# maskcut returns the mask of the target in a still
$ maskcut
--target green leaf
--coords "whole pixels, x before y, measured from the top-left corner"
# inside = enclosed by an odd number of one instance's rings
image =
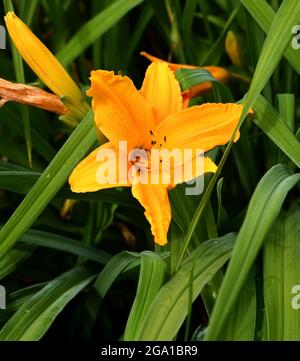
[[[102,201],[110,203],[116,203],[127,207],[136,208],[138,207],[138,203],[132,197],[130,193],[125,189],[107,189],[96,192],[78,193],[73,193],[70,189],[69,185],[64,185],[54,196],[54,198],[65,199],[73,199],[89,201]],[[0,188],[14,192],[23,194],[27,194],[37,181],[38,181],[42,173],[33,172],[25,170],[21,171],[17,170],[11,171],[1,170],[4,169],[14,169],[15,166],[10,164],[0,164]]]
[[[220,162],[217,170],[209,184],[195,213],[185,237],[181,253],[179,256],[178,267],[185,255],[193,234],[209,200],[212,192],[230,152],[234,138],[252,106],[259,96],[261,91],[267,83],[279,62],[285,49],[288,44],[290,37],[290,30],[297,18],[297,15],[300,11],[300,2],[293,0],[284,0],[275,17],[266,39],[251,83],[250,88],[245,100],[242,114],[239,122],[227,146]]]
[[[286,166],[279,164],[269,170],[260,181],[250,201],[246,215],[242,226],[238,234],[236,242],[231,259],[224,278],[210,321],[206,337],[207,340],[218,340],[227,321],[229,315],[237,299],[241,289],[248,275],[250,269],[262,245],[266,235],[280,211],[283,202],[289,190],[299,182],[300,178],[300,174],[292,174]]]
[[[216,93],[217,99],[219,101],[231,101],[232,97],[226,85],[225,85],[212,76],[210,72],[204,69],[178,69],[175,74],[176,78],[180,83],[182,90],[186,90],[194,86],[202,83],[211,82]]]
[[[137,333],[134,339],[155,341],[162,340],[173,340],[184,321],[189,311],[191,275],[193,269],[192,279],[193,289],[192,300],[194,301],[199,295],[204,286],[210,281],[215,274],[224,264],[229,259],[235,238],[235,234],[229,234],[225,236],[217,239],[206,241],[197,248],[191,254],[171,280],[164,285],[159,292],[149,308]]]
[[[6,309],[0,311],[0,326],[1,327],[12,317],[15,312],[37,292],[41,290],[41,288],[45,286],[45,283],[40,283],[32,286],[27,287],[19,289],[16,291],[7,294],[7,300]]]
[[[88,323],[94,324],[95,321],[103,300],[111,287],[115,281],[121,277],[125,277],[127,273],[139,267],[141,262],[141,254],[134,252],[123,251],[113,256],[103,269],[99,274],[93,286],[96,292],[96,293],[91,295],[88,300],[89,308],[90,309]],[[146,250],[145,254],[149,253]]]
[[[293,94],[278,94],[277,96],[280,116],[281,118],[293,133],[294,133],[294,127],[295,107],[295,95]]]
[[[62,311],[69,301],[73,299],[94,277],[88,270],[83,267],[78,267],[67,272],[50,282],[48,284],[22,305],[14,315],[4,326],[0,331],[0,341],[31,341],[40,340],[47,331],[59,313]]]
[[[166,265],[162,258],[152,252],[148,252],[141,255],[141,267],[137,291],[127,322],[124,335],[124,340],[127,341],[139,340],[136,336],[138,333],[148,309],[159,291],[164,281],[166,270]]]
[[[181,22],[181,26],[183,33],[185,39],[189,39],[190,37],[191,32],[194,18],[195,17],[198,0],[189,0],[191,1],[186,1],[185,4]]]
[[[5,254],[6,255],[0,259],[0,280],[7,276],[9,274],[13,271],[23,262],[30,257],[36,248],[35,246],[31,245],[26,245],[22,244],[24,245],[18,245]]]
[[[93,44],[93,42],[103,34],[115,24],[125,15],[132,9],[143,2],[145,0],[119,0],[114,2],[98,14],[93,18],[84,24],[80,29],[73,37],[64,47],[62,51],[57,54],[57,59],[65,66],[69,65],[73,60],[77,57],[89,46]]]
[[[32,144],[31,135],[30,122],[29,111],[28,107],[23,106],[21,110],[22,117],[25,137],[26,141],[27,153],[29,166],[31,167],[32,163]],[[17,83],[25,83],[25,79],[23,63],[22,57],[16,48],[12,41],[11,42],[12,53],[16,79]],[[11,0],[4,0],[4,6],[6,12],[11,11],[15,11]]]
[[[94,247],[86,245],[85,243],[71,239],[67,237],[62,236],[43,231],[35,230],[28,230],[25,235],[22,236],[21,241],[29,244],[39,246],[46,247],[66,252],[79,256],[85,257],[101,264],[106,264],[110,260],[111,256],[110,254],[104,251],[98,249]]]
[[[257,306],[256,297],[255,272],[251,271],[249,275],[248,279],[246,280],[238,297],[237,301],[232,310],[224,328],[224,329],[219,338],[223,341],[254,341],[256,322],[256,310]]]
[[[130,62],[131,59],[134,53],[138,47],[140,41],[144,33],[147,26],[152,18],[154,13],[153,8],[152,8],[150,3],[149,2],[145,4],[145,6],[141,9],[141,13],[138,22],[134,28],[133,34],[129,40],[128,44],[126,44],[126,51],[123,55],[122,53],[123,61],[123,66],[126,68]]]
[[[249,12],[265,33],[268,33],[275,16],[274,10],[272,8],[267,2],[266,0],[255,0],[257,1],[249,0],[241,0],[241,2]],[[296,51],[289,46],[286,50],[284,55],[292,66],[296,70],[299,75],[300,73],[300,59],[299,52]],[[299,9],[294,8],[294,16],[296,20],[300,20]],[[289,32],[290,38],[292,34],[292,26],[286,24],[286,30]],[[291,7],[295,6],[298,1],[291,1]],[[280,39],[277,40],[280,41]]]
[[[297,0],[284,0],[275,16],[267,34],[255,71],[250,87],[249,91],[245,100],[242,119],[243,119],[256,100],[279,63],[284,52],[287,47],[292,36],[291,30],[299,18],[300,10],[300,2]]]
[[[0,258],[4,255],[28,229],[38,217],[65,182],[73,169],[95,142],[96,136],[92,119],[92,114],[90,111],[77,127],[64,145],[46,169],[27,195],[21,204],[0,231]]]
[[[228,15],[228,19],[222,28],[222,31],[217,39],[206,54],[204,58],[201,61],[201,65],[203,66],[207,64],[211,64],[214,65],[214,59],[216,58],[216,54],[218,54],[223,47],[224,39],[230,27],[238,13],[240,9],[241,5],[239,2],[234,2],[234,7],[230,15]]]
[[[299,142],[286,123],[281,120],[278,113],[263,96],[259,96],[255,102],[253,106],[255,113],[254,121],[264,132],[299,168],[300,166],[300,144]]]
[[[32,0],[28,2],[21,2],[20,16],[27,26],[30,27],[33,19],[40,0]]]
[[[45,160],[49,162],[52,160],[56,153],[52,146],[49,145],[46,141],[35,129],[31,129],[31,136],[32,146]],[[15,112],[11,111],[9,107],[4,107],[0,109],[1,118],[1,122],[5,123],[6,126],[14,130],[18,134],[24,138],[24,131],[22,126],[21,121]]]
[[[133,252],[123,251],[112,258],[106,265],[100,273],[97,278],[95,282],[94,287],[99,295],[102,300],[111,286],[116,279],[122,274],[126,272],[139,266],[141,261],[141,254]]]
[[[228,223],[228,216],[226,211],[222,203],[222,190],[224,178],[222,178],[218,181],[217,186],[217,194],[218,204],[217,223],[217,227],[220,228],[221,228]]]
[[[288,213],[282,213],[270,232],[267,236],[263,251],[264,290],[265,312],[265,323],[264,340],[285,341],[300,340],[300,317],[299,310],[292,308],[293,291],[293,287],[299,284],[300,276],[300,266],[299,262],[300,254],[300,211],[298,206],[293,206]]]

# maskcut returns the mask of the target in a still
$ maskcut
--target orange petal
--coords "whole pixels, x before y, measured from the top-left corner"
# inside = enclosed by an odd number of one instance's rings
[[[154,106],[156,113],[156,123],[158,123],[162,120],[168,115],[176,112],[181,110],[183,106],[182,101],[181,91],[179,83],[175,78],[174,74],[169,68],[167,64],[163,62],[153,62],[147,69],[144,81],[140,93]]]
[[[128,162],[126,167],[126,161],[125,163],[124,172],[119,172],[119,162],[120,156],[117,148],[110,143],[106,143],[96,149],[91,153],[82,161],[79,163],[73,171],[69,179],[69,183],[72,191],[77,193],[99,191],[97,190],[130,185],[127,180],[127,177],[129,166]],[[120,153],[122,158],[124,156]],[[124,174],[127,176],[124,178]]]
[[[163,62],[167,64],[171,70],[175,72],[179,69],[204,69],[210,72],[213,77],[222,82],[226,81],[228,80],[230,76],[230,72],[224,68],[223,67],[215,66],[203,66],[203,67],[192,65],[185,64],[171,63],[164,60],[151,55],[143,51],[140,54],[145,57],[149,60],[153,62]]]
[[[127,77],[120,76],[108,71],[99,70],[91,72],[91,87],[86,94],[93,97],[92,103],[94,112],[96,125],[105,136],[117,147],[119,141],[127,140],[129,149],[137,147],[148,147],[151,141],[151,137],[149,131],[154,127],[154,118],[151,106],[138,91],[131,80]]]
[[[202,175],[205,173],[215,173],[217,169],[217,165],[208,157],[204,157],[201,155],[196,156],[186,162],[184,162],[182,166],[171,169],[171,173],[172,181],[171,185],[174,186],[177,184],[190,181],[193,179]]]
[[[182,92],[183,104],[183,109],[185,109],[189,107],[189,103],[191,99],[190,95],[189,94],[189,90],[186,90]]]
[[[177,154],[173,153],[169,158],[163,156],[158,164],[158,165],[151,169],[151,179],[152,183],[157,184],[165,185],[168,189],[173,187],[177,184],[190,181],[206,173],[215,173],[217,169],[217,165],[209,158],[204,156],[202,152],[198,153],[198,154],[194,151],[187,154],[185,150],[181,150],[177,149]]]
[[[182,68],[189,69],[195,69],[200,67],[198,67],[193,65],[183,64],[171,63],[157,57],[151,55],[146,52],[143,51],[139,54],[145,57],[152,62],[163,62],[167,64],[171,70],[175,72],[177,70]]]
[[[213,77],[223,83],[227,81],[230,77],[230,72],[226,69],[222,67],[216,66],[205,66],[200,69],[203,69],[209,71]]]
[[[177,71],[179,69],[203,69],[209,71],[213,77],[221,82],[225,82],[228,81],[231,75],[229,71],[224,68],[216,66],[207,66],[201,67],[192,65],[171,63],[163,60],[159,58],[153,56],[145,52],[141,52],[140,54],[148,59],[153,62],[162,62],[166,63],[173,72]],[[193,98],[212,90],[212,86],[211,82],[206,82],[195,86],[187,90],[188,96],[186,99],[187,103],[189,99]],[[184,106],[187,107],[185,102]]]
[[[238,123],[243,109],[243,105],[237,104],[207,103],[200,106],[195,106],[169,116],[161,123],[158,126],[155,136],[156,143],[162,143],[168,149],[180,148],[181,149],[201,149],[205,152],[217,146],[226,144],[230,139]],[[233,141],[237,141],[239,137],[238,133]],[[164,138],[167,142],[163,143]]]
[[[138,200],[145,209],[145,215],[151,226],[151,231],[154,237],[154,241],[158,244],[162,246],[167,243],[167,235],[169,227],[171,220],[171,211],[167,191],[165,186],[160,185],[142,184],[138,183],[132,185],[132,193],[134,197]]]

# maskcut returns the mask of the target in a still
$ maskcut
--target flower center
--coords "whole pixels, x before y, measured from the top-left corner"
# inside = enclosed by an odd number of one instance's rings
[[[163,146],[167,141],[167,137],[165,134],[162,139],[161,138],[159,142],[155,136],[155,133],[151,130],[149,131],[151,138],[152,136],[151,144],[152,148],[158,148],[158,149],[163,147]]]

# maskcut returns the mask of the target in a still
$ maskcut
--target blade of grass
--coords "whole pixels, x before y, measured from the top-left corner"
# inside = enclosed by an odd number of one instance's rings
[[[254,1],[250,0],[241,0],[241,2],[244,6],[249,12],[265,33],[268,33],[275,16],[275,13],[271,6],[264,0],[258,0]],[[286,50],[284,54],[286,58],[296,71],[300,75],[300,59],[299,52],[296,51],[289,46]],[[300,15],[297,9],[295,9],[295,14],[296,20],[300,20]],[[292,33],[292,26],[287,28],[290,34]]]
[[[106,252],[87,245],[82,242],[71,239],[60,235],[38,230],[29,230],[22,236],[21,241],[27,244],[50,248],[66,252],[92,260],[101,264],[106,264],[110,260],[111,256],[110,254]]]
[[[31,245],[26,245],[22,244],[24,245],[18,245],[9,251],[0,261],[0,280],[7,276],[9,274],[17,268],[18,266],[32,255],[36,248],[35,246]]]
[[[124,56],[123,64],[124,68],[128,68],[127,67],[133,54],[136,49],[139,42],[147,26],[152,18],[154,14],[154,10],[153,9],[149,3],[146,3],[144,8],[143,8],[137,24],[134,31],[132,35],[129,43],[127,46],[126,53],[122,55]]]
[[[271,105],[263,96],[259,96],[253,105],[255,113],[254,121],[264,132],[299,168],[300,166],[300,144],[296,137],[292,132],[286,123],[281,120],[278,113]]]
[[[49,162],[52,160],[56,153],[52,146],[34,129],[31,129],[31,136],[32,146],[45,160]],[[24,137],[24,130],[23,132],[21,121],[17,115],[7,107],[3,107],[5,108],[1,108],[1,114],[4,114],[1,117],[1,122],[5,123],[9,127],[21,136]],[[26,140],[26,135],[25,138]]]
[[[291,35],[289,29],[291,29],[300,12],[300,3],[294,0],[290,1],[284,0],[274,19],[267,36],[251,83],[250,88],[245,101],[243,110],[240,121],[235,130],[227,146],[220,162],[217,170],[210,182],[202,199],[195,213],[190,225],[189,229],[183,242],[182,250],[178,258],[177,269],[184,257],[188,248],[189,243],[194,232],[198,222],[204,211],[211,194],[218,179],[232,147],[234,137],[245,119],[248,112],[251,108],[274,71],[279,62],[290,39]]]
[[[181,22],[181,26],[183,33],[183,35],[185,39],[189,39],[191,34],[192,27],[195,14],[195,11],[197,6],[198,0],[191,0],[186,2],[185,3],[185,4]]]
[[[0,232],[0,259],[28,229],[37,218],[51,200],[66,181],[70,173],[75,166],[82,158],[95,142],[96,136],[92,119],[93,117],[90,111],[77,127],[53,160],[46,169],[27,195],[23,201],[8,221],[3,227]]]
[[[188,308],[186,320],[184,336],[184,341],[188,341],[190,332],[191,324],[192,309],[193,299],[193,278],[195,265],[195,261],[194,260],[190,273],[189,291],[188,298]]]
[[[136,294],[127,322],[123,339],[127,341],[139,340],[136,337],[146,314],[153,301],[163,284],[166,272],[166,264],[156,253],[148,252],[141,255],[141,267],[138,285]]]
[[[121,274],[126,272],[131,269],[135,268],[139,266],[141,261],[141,256],[139,253],[123,251],[114,256],[106,265],[103,269],[99,274],[94,284],[94,287],[102,300],[113,283]]]
[[[255,273],[253,269],[249,275],[242,288],[237,300],[236,304],[234,306],[226,324],[218,340],[227,341],[253,341],[255,336],[256,316],[256,311],[257,305],[256,298]]]
[[[65,46],[57,55],[57,59],[65,66],[69,65],[76,57],[83,53],[84,50],[89,46],[98,38],[121,19],[125,15],[132,9],[143,2],[145,0],[119,0],[114,2],[98,14],[93,18],[84,24],[76,34],[70,40]]]
[[[203,66],[209,64],[214,64],[214,60],[216,56],[216,54],[219,50],[222,45],[227,32],[233,21],[238,13],[240,9],[240,3],[236,3],[235,8],[232,12],[225,25],[221,33],[210,50],[205,57],[201,60],[201,64],[199,65]]]
[[[136,339],[146,341],[173,340],[184,321],[189,311],[189,295],[191,283],[191,271],[193,268],[193,301],[197,298],[205,285],[211,280],[214,275],[224,264],[229,259],[235,238],[235,234],[229,234],[225,236],[214,240],[206,241],[194,250],[176,274],[161,289],[152,303],[136,335]]]
[[[73,199],[89,201],[101,201],[111,203],[115,203],[131,208],[140,208],[140,206],[136,200],[132,198],[130,191],[125,189],[121,190],[113,189],[102,190],[97,192],[88,193],[72,193],[70,189],[69,185],[65,185],[52,197],[60,199]],[[24,194],[26,195],[40,178],[41,173],[27,171],[26,169],[23,171],[15,170],[6,171],[6,169],[12,169],[18,166],[5,164],[0,162],[0,188],[14,192]]]
[[[25,2],[26,1],[21,2],[20,14],[20,18],[26,23],[28,27],[30,27],[34,17],[35,12],[39,4],[40,0],[31,0],[28,2],[29,1]]]
[[[93,325],[96,320],[98,312],[107,293],[117,279],[124,277],[131,271],[135,270],[140,266],[141,260],[141,254],[134,252],[123,251],[113,256],[103,269],[99,274],[93,286],[96,291],[88,298],[87,303],[90,311],[88,321]]]
[[[299,221],[300,215],[300,211],[298,206],[294,205],[287,214],[282,213],[269,234],[265,243],[263,251],[264,277],[264,296],[265,304],[266,320],[264,340],[293,341],[300,340],[299,329],[300,331],[300,318],[299,311],[293,308],[291,302],[293,297],[292,290],[295,285],[299,284],[300,274],[299,260],[300,254],[300,244],[299,240],[300,232],[300,225]]]
[[[85,286],[91,282],[94,277],[85,267],[78,267],[67,272],[50,282],[20,307],[14,315],[4,326],[0,331],[0,340],[13,341],[35,341],[40,339],[47,331],[58,315],[63,309]]]
[[[30,125],[29,110],[27,106],[22,106],[21,111],[23,123],[24,131],[26,142],[27,153],[29,166],[32,167],[32,149],[31,130]],[[16,82],[25,84],[25,78],[24,71],[23,62],[22,58],[12,41],[10,41],[12,52],[13,61],[16,78]],[[10,11],[14,12],[14,8],[11,0],[4,0],[4,7],[6,12]]]
[[[285,198],[290,189],[296,185],[300,179],[300,174],[292,174],[286,166],[279,164],[268,171],[260,181],[250,201],[247,212],[242,226],[239,232],[229,265],[226,272],[210,321],[206,336],[206,340],[215,340],[219,339],[226,321],[242,287],[246,279],[250,269],[261,247],[267,233],[279,213]]]
[[[31,286],[19,289],[16,291],[7,294],[7,302],[6,309],[2,310],[1,309],[0,318],[0,327],[2,327],[13,315],[22,305],[24,303],[27,301],[37,292],[44,286],[45,286],[45,283],[41,283]]]
[[[294,125],[295,107],[295,95],[293,94],[278,94],[277,96],[279,108],[280,116],[281,118],[293,133],[295,129]]]

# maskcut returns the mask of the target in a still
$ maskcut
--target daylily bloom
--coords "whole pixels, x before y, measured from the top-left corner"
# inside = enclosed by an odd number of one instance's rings
[[[180,87],[178,82],[166,63],[162,62],[154,62],[148,67],[141,90],[137,90],[132,81],[126,76],[115,75],[111,71],[98,70],[91,73],[91,87],[86,94],[92,97],[95,125],[106,137],[109,141],[99,147],[78,164],[70,176],[69,182],[73,192],[91,192],[106,188],[122,186],[131,186],[133,195],[145,209],[145,216],[151,225],[151,229],[155,242],[160,245],[165,245],[167,241],[167,234],[171,219],[171,210],[167,192],[170,187],[166,184],[143,184],[133,175],[132,181],[127,179],[117,184],[108,184],[105,178],[102,182],[97,173],[104,160],[97,157],[100,150],[111,150],[119,158],[119,142],[127,140],[129,150],[139,148],[149,153],[153,148],[158,149],[161,145],[170,151],[175,148],[186,149],[201,149],[207,151],[217,146],[226,144],[232,136],[241,114],[243,106],[236,104],[221,104],[209,103],[184,109]],[[217,167],[209,158],[205,156],[203,172],[215,172]],[[172,177],[171,187],[177,183],[176,179]],[[126,165],[129,170],[131,165],[129,161]],[[192,179],[200,174],[193,173]],[[198,160],[192,159],[193,163]],[[236,142],[239,134],[235,138]]]
[[[166,61],[151,55],[146,52],[142,51],[140,54],[145,57],[152,62],[155,61],[161,62],[165,62],[174,73],[179,69],[203,69],[209,71],[212,76],[219,81],[225,83],[230,79],[231,75],[229,71],[222,67],[216,66],[207,66],[201,67],[193,65],[172,63]],[[190,99],[191,99],[212,90],[213,86],[212,86],[211,82],[206,82],[194,86],[187,90],[183,92],[184,102],[187,108]]]
[[[83,117],[88,110],[88,106],[85,102],[81,91],[74,81],[55,57],[49,50],[16,15],[12,12],[8,12],[5,17],[5,21],[7,29],[14,44],[20,53],[22,57],[30,67],[50,90],[60,97],[68,109],[71,117],[75,117],[78,121]],[[67,122],[72,123],[72,119],[67,119]]]

